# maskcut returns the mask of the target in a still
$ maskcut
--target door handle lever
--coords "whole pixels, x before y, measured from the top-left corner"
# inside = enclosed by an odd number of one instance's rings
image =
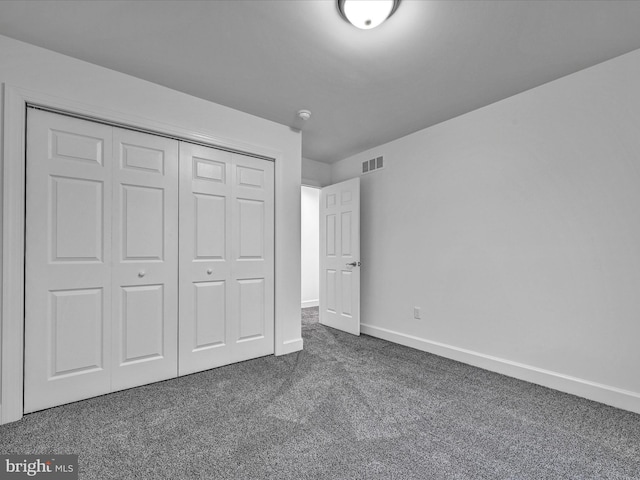
[[[359,266],[357,267],[361,266],[361,262],[355,262],[355,261],[351,263],[348,263],[345,265],[354,267]]]

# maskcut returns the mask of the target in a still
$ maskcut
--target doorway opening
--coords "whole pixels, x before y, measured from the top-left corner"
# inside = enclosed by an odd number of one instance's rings
[[[320,189],[301,186],[301,273],[303,324],[310,322],[304,320],[305,307],[309,309],[313,308],[317,313],[317,321],[321,324],[356,335],[360,333],[360,176],[324,187]]]
[[[319,304],[319,258],[320,254],[319,243],[319,222],[320,188],[302,185],[301,190],[301,306],[303,323],[307,320],[314,319],[317,323]]]

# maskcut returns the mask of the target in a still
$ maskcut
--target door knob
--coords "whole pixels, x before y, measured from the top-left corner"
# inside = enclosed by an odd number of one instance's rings
[[[138,273],[138,278],[139,276],[141,278],[145,276],[146,272],[143,270]]]
[[[206,272],[209,276],[210,275],[214,272],[213,271],[210,267],[209,270],[208,268]]]
[[[361,266],[361,262],[355,262],[355,261],[351,263],[348,263],[345,265],[353,267],[360,266]]]

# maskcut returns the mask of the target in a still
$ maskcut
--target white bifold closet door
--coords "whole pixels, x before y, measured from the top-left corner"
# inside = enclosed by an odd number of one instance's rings
[[[25,291],[25,413],[175,376],[177,372],[177,299],[178,141],[31,109],[28,114]]]
[[[274,349],[274,164],[265,160],[30,108],[28,112],[25,289],[25,413],[273,353]]]
[[[274,179],[273,163],[251,157],[182,142],[180,148],[180,327],[179,332],[180,346],[179,373],[183,375],[235,362],[274,353]]]

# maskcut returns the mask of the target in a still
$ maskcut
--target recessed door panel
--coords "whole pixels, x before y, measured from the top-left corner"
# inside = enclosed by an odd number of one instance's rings
[[[341,236],[341,253],[343,258],[352,256],[352,211],[341,212],[341,228],[340,232]]]
[[[121,365],[163,357],[163,343],[165,322],[164,317],[164,296],[163,285],[147,285],[143,286],[122,287],[123,298],[122,303],[123,312],[121,317],[123,325],[121,329],[122,335],[121,339],[122,343],[120,351],[122,355]]]
[[[164,150],[146,147],[142,145],[120,143],[121,153],[122,168],[137,170],[153,173],[164,174],[165,154]]]
[[[195,157],[192,157],[193,163],[193,175],[194,179],[202,180],[220,183],[226,183],[226,163],[222,161],[204,158]]]
[[[326,285],[325,289],[326,297],[326,309],[331,312],[335,313],[337,309],[336,298],[337,300],[336,290],[337,286],[336,271],[334,270],[326,270],[325,274],[326,276]]]
[[[50,314],[50,338],[51,378],[59,377],[67,375],[76,375],[102,369],[104,365],[104,353],[103,349],[104,339],[104,306],[103,291],[100,287],[93,289],[78,289],[54,291],[50,292],[51,309]]]
[[[239,259],[262,259],[264,254],[264,202],[258,200],[254,200],[239,198],[237,200],[238,204],[239,240]]]
[[[263,188],[265,179],[264,178],[264,170],[258,168],[254,168],[238,165],[236,171],[237,173],[238,185],[251,187],[258,188]]]
[[[51,257],[53,262],[101,262],[103,257],[103,229],[104,217],[103,210],[104,206],[103,183],[99,181],[55,176],[51,175],[49,189],[51,196],[50,202],[51,212]]]
[[[193,194],[195,220],[194,225],[195,232],[194,236],[195,240],[195,259],[200,259],[221,260],[225,258],[226,250],[226,197],[219,195],[211,195],[199,193]]]
[[[341,289],[341,299],[340,303],[341,307],[341,314],[348,317],[352,317],[352,303],[353,281],[353,271],[344,271],[344,269],[341,273],[341,279],[340,283]]]
[[[75,128],[77,125],[68,125],[69,130],[49,129],[50,145],[51,146],[50,157],[53,160],[67,160],[91,163],[103,165],[105,145],[105,138],[99,136],[95,137],[91,135],[80,133],[80,129]]]
[[[265,285],[264,279],[244,279],[238,281],[238,286],[239,334],[238,341],[244,341],[264,336],[264,320],[265,316],[264,307],[265,293],[264,289]]]
[[[202,282],[194,283],[194,295],[195,303],[194,307],[196,324],[194,343],[194,350],[223,346],[225,342],[226,318],[226,287],[224,281],[217,281],[213,282]]]
[[[143,186],[122,185],[122,210],[123,260],[143,261],[148,260],[164,260],[165,223],[165,215],[164,190],[160,188],[155,188]]]
[[[325,217],[325,234],[326,256],[336,256],[336,218],[335,214],[330,214]]]

